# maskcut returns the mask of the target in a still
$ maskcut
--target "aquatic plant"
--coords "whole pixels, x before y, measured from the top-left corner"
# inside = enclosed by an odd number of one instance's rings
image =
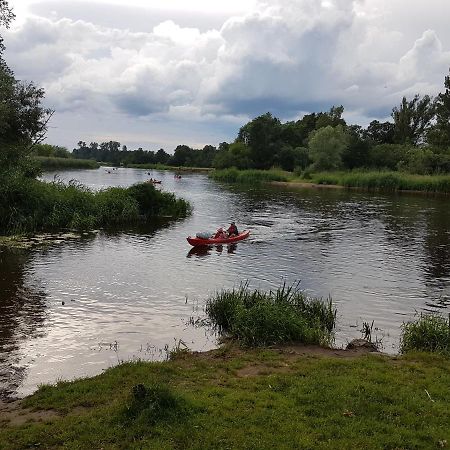
[[[250,290],[247,283],[236,289],[221,291],[207,301],[206,312],[213,325],[217,327],[221,333],[225,333],[247,346],[258,346],[292,342],[298,342],[311,344],[330,345],[336,322],[336,311],[333,306],[331,299],[325,300],[314,298],[309,298],[295,286],[288,287],[284,284],[275,291],[263,292],[259,290]]]
[[[419,318],[412,322],[402,324],[402,330],[400,346],[400,352],[405,353],[411,351],[420,351],[435,352],[450,355],[450,316],[446,319],[440,315],[434,314],[421,314]]]
[[[54,157],[34,156],[30,158],[37,163],[39,167],[43,170],[64,169],[96,169],[100,167],[100,164],[94,160],[84,159]]]
[[[271,181],[288,181],[289,177],[287,173],[279,169],[263,170],[239,170],[235,168],[228,168],[230,169],[216,170],[209,173],[209,177],[217,181],[220,181],[232,183],[253,184]]]
[[[402,190],[433,192],[450,193],[450,175],[414,175],[400,172],[386,171],[352,171],[350,172],[330,172],[314,173],[309,175],[308,181],[319,184],[338,185],[349,187],[356,187],[371,190],[383,190],[392,192]]]

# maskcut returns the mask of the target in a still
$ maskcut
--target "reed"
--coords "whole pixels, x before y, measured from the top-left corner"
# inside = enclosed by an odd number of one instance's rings
[[[404,190],[415,191],[450,193],[450,175],[416,175],[399,172],[389,171],[384,171],[380,172],[376,171],[353,171],[351,172],[346,172],[314,173],[309,175],[308,182],[322,184],[339,185],[349,187],[356,187],[371,190],[398,191]]]
[[[230,169],[216,170],[212,171],[209,175],[213,180],[231,183],[254,184],[273,181],[288,181],[290,177],[288,173],[279,169],[263,170],[250,169],[248,170],[241,170],[234,168],[228,168]]]
[[[110,188],[97,192],[92,192],[87,188],[75,182],[64,183],[57,180],[50,183],[19,177],[8,177],[0,185],[0,234],[10,235],[43,230],[51,230],[65,228],[82,230],[108,226],[112,224],[116,225],[143,222],[155,217],[184,217],[190,213],[190,204],[182,199],[177,199],[173,194],[158,191],[149,183],[136,184],[128,188]]]
[[[81,159],[70,158],[48,157],[35,156],[31,158],[39,165],[42,170],[67,169],[96,169],[100,167],[99,163],[93,160]]]
[[[421,351],[442,353],[450,356],[450,314],[447,321],[443,316],[433,314],[422,314],[416,321],[410,322],[402,325],[402,331],[400,347],[402,353],[413,351]]]
[[[246,283],[237,289],[221,291],[207,301],[206,312],[212,323],[220,332],[228,335],[246,346],[260,346],[292,342],[323,345],[327,346],[331,344],[336,321],[336,312],[330,298],[326,301],[315,298],[309,298],[295,286],[288,287],[284,285],[275,291],[263,292],[259,290],[251,291]]]

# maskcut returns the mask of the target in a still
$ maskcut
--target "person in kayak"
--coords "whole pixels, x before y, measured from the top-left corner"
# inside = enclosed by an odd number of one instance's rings
[[[223,239],[228,237],[228,235],[226,231],[221,228],[219,228],[213,236],[214,239]]]
[[[234,221],[232,221],[228,229],[227,230],[228,236],[237,236],[239,233]]]

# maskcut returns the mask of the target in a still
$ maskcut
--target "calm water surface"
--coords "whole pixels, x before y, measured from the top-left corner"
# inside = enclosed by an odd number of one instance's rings
[[[300,281],[300,287],[310,295],[333,298],[338,309],[337,345],[341,346],[359,334],[363,321],[374,322],[375,332],[387,352],[397,352],[401,324],[423,311],[450,312],[450,211],[448,198],[407,195],[384,195],[331,190],[288,190],[284,188],[252,188],[220,185],[201,174],[185,174],[181,180],[173,180],[173,173],[120,168],[110,174],[103,168],[93,171],[61,172],[60,177],[65,180],[75,179],[94,189],[110,186],[127,186],[151,177],[163,180],[160,188],[188,199],[195,209],[188,219],[121,232],[102,232],[31,251],[0,252],[0,395],[23,395],[33,392],[39,384],[96,374],[122,360],[164,358],[164,346],[171,348],[181,340],[192,350],[206,350],[216,346],[216,337],[206,329],[189,326],[189,318],[202,316],[205,300],[218,289],[236,287],[247,281],[254,288],[275,289],[285,280],[288,284]],[[230,247],[218,247],[205,251],[192,251],[185,238],[199,231],[213,231],[218,225],[227,225],[234,218],[240,228],[251,229],[251,239]],[[46,174],[44,179],[51,180],[55,174]]]

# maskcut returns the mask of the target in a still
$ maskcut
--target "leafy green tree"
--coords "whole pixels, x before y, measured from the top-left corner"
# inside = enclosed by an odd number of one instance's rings
[[[32,83],[24,83],[16,80],[13,73],[9,68],[3,58],[3,40],[0,36],[0,171],[7,172],[12,169],[21,171],[31,176],[36,174],[26,157],[31,152],[33,145],[41,142],[45,138],[48,122],[54,111],[42,106],[41,102],[44,96],[44,91],[38,88]],[[8,27],[14,16],[6,0],[0,0],[0,25]]]
[[[369,152],[369,166],[373,168],[380,169],[397,170],[399,166],[407,160],[407,154],[411,147],[407,145],[393,144],[380,144],[371,148]]]
[[[325,113],[321,112],[317,114],[316,118],[315,127],[316,130],[329,126],[335,127],[339,125],[345,127],[346,123],[342,116],[345,108],[341,105],[339,106],[332,106],[329,111]]]
[[[369,160],[370,141],[364,138],[365,134],[363,128],[357,125],[352,125],[347,127],[348,141],[348,145],[342,154],[342,161],[345,168],[352,169],[360,167],[364,167],[369,165]]]
[[[243,143],[238,141],[230,145],[227,150],[223,150],[218,152],[215,157],[213,163],[213,167],[220,169],[235,167],[239,169],[247,169],[251,167],[251,152],[248,146]]]
[[[273,164],[275,155],[277,150],[280,146],[281,126],[281,121],[269,112],[254,119],[242,127],[238,132],[237,142],[241,142],[247,146],[250,150],[250,158],[254,167],[260,169],[269,169]]]
[[[416,145],[424,142],[428,131],[435,115],[435,111],[434,104],[430,96],[426,95],[422,98],[417,94],[413,99],[409,101],[404,96],[401,103],[398,107],[394,107],[392,111],[392,116],[394,120],[394,141],[399,144],[409,144]]]
[[[429,143],[441,148],[450,148],[450,74],[445,77],[444,83],[445,91],[437,96],[435,103],[436,123],[430,131],[428,135],[428,139]]]
[[[339,169],[342,165],[342,156],[349,144],[349,137],[343,126],[339,125],[335,127],[329,125],[311,133],[309,143],[310,157],[313,163],[314,170],[334,170]]]
[[[365,137],[371,141],[375,144],[394,144],[395,127],[394,123],[390,122],[380,122],[377,120],[373,120],[368,126],[364,133]]]

